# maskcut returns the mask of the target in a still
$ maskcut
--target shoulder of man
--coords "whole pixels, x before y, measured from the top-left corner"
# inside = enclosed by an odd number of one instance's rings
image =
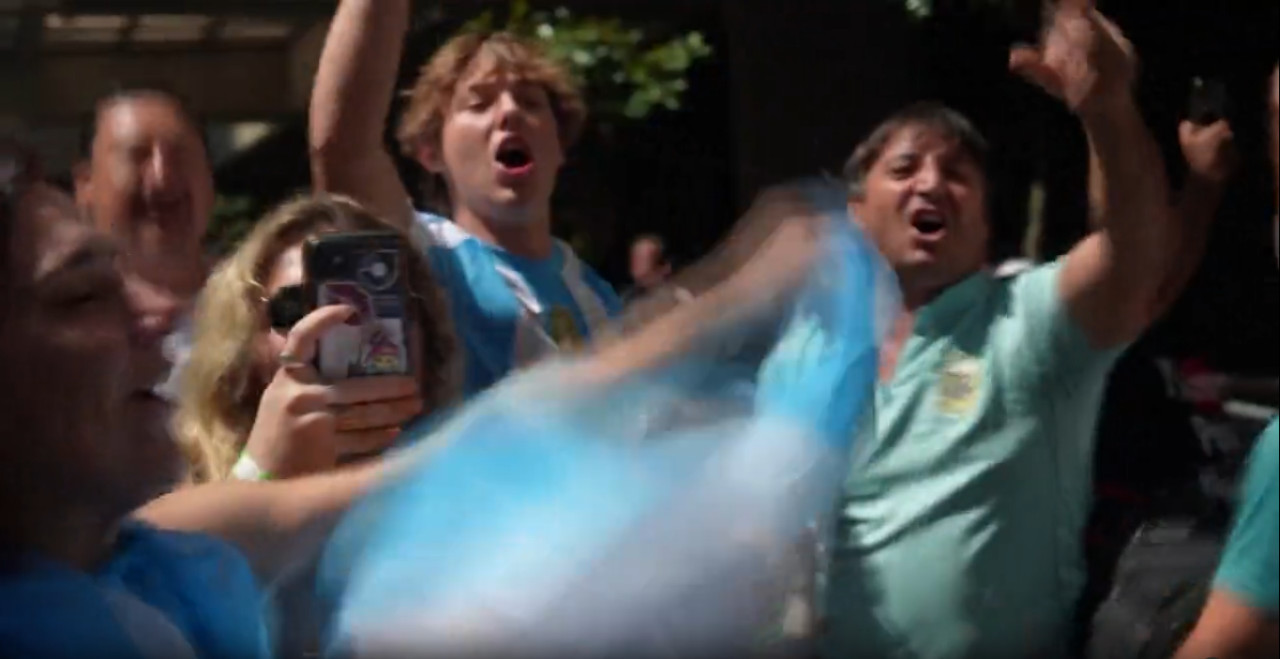
[[[1008,338],[1015,342],[1011,347],[1023,356],[1018,361],[1036,377],[1060,383],[1074,383],[1068,390],[1075,390],[1081,381],[1103,383],[1115,361],[1127,347],[1097,348],[1072,316],[1059,288],[1059,279],[1066,259],[1061,259],[1033,266],[1006,277],[991,277],[1003,290],[1004,302],[999,312],[1010,321],[1015,330]]]
[[[431,213],[418,211],[416,215],[416,221],[410,230],[411,238],[418,243],[420,248],[438,247],[450,249],[455,248],[470,240],[475,240],[472,235],[447,218]]]

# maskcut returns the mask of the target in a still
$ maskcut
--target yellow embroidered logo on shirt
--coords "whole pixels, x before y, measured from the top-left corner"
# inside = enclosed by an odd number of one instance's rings
[[[550,336],[560,349],[572,349],[582,345],[583,339],[571,311],[565,307],[555,306],[550,311]]]
[[[963,414],[972,410],[976,404],[980,393],[982,376],[982,363],[980,359],[958,351],[954,351],[944,358],[939,374],[937,388],[938,407],[940,412],[951,415]]]

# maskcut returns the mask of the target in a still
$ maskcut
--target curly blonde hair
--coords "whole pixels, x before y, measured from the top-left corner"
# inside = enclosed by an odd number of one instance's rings
[[[412,88],[406,92],[408,103],[399,121],[397,137],[403,153],[410,157],[417,157],[422,146],[438,147],[448,110],[460,81],[477,65],[488,65],[494,73],[504,73],[541,86],[548,94],[552,111],[556,119],[561,146],[567,150],[576,142],[586,121],[587,109],[579,86],[567,69],[547,55],[536,42],[508,32],[466,32],[447,41],[422,68]]]
[[[175,432],[188,460],[190,482],[201,482],[226,479],[245,444],[256,417],[258,405],[266,385],[253,367],[260,357],[259,338],[268,324],[265,283],[284,251],[310,237],[327,232],[362,230],[394,230],[392,226],[364,209],[353,200],[338,196],[319,195],[303,197],[283,204],[262,219],[235,252],[214,271],[201,294],[196,307],[191,355],[181,375],[179,404],[175,420]],[[439,409],[456,400],[460,370],[455,350],[455,341],[444,298],[428,266],[415,247],[409,250],[407,267],[410,273],[411,309],[422,330],[420,387],[426,412]]]

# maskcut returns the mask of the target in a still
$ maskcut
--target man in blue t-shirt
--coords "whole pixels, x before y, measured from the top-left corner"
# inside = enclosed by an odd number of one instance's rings
[[[32,658],[96,656],[144,659],[167,657],[267,657],[268,649],[259,589],[247,559],[227,544],[206,536],[159,530],[140,522],[124,521],[131,511],[171,485],[179,449],[168,434],[169,408],[155,392],[169,371],[161,349],[178,307],[174,298],[121,273],[116,245],[81,221],[70,198],[51,187],[25,178],[0,152],[0,386],[0,463],[6,466],[0,481],[0,654]]]
[[[1275,657],[1280,646],[1280,508],[1280,421],[1273,420],[1260,436],[1251,454],[1239,498],[1235,524],[1220,563],[1209,599],[1194,630],[1177,656],[1182,659]],[[1275,191],[1280,201],[1280,66],[1272,74],[1269,100],[1271,151]],[[1278,262],[1280,258],[1280,210],[1273,220],[1273,236]]]
[[[390,109],[403,40],[409,24],[409,0],[344,0],[338,7],[322,54],[311,104],[310,135],[314,180],[319,189],[353,196],[384,217],[411,231],[424,246],[450,297],[455,326],[466,353],[466,394],[480,392],[510,372],[556,351],[589,340],[622,306],[612,289],[551,234],[551,198],[565,151],[580,133],[587,111],[570,75],[530,42],[507,33],[462,35],[449,41],[422,67],[400,121],[398,137],[402,151],[436,179],[452,220],[414,212],[392,159],[383,146],[383,122]]]

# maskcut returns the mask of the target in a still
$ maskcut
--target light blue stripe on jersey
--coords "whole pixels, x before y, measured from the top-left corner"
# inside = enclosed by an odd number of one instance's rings
[[[619,314],[623,306],[611,286],[578,258],[568,246],[558,240],[551,256],[541,260],[524,259],[481,241],[443,217],[421,213],[414,228],[414,237],[425,249],[426,255],[442,286],[446,288],[458,338],[464,350],[465,373],[464,392],[468,397],[486,389],[516,368],[532,363],[564,345],[588,339],[609,319]]]
[[[263,597],[245,559],[237,551],[212,537],[159,530],[131,521],[122,526],[112,556],[95,573],[85,573],[35,555],[0,564],[0,655],[34,658],[117,657],[122,659],[219,658],[264,659],[270,655],[262,608]]]

